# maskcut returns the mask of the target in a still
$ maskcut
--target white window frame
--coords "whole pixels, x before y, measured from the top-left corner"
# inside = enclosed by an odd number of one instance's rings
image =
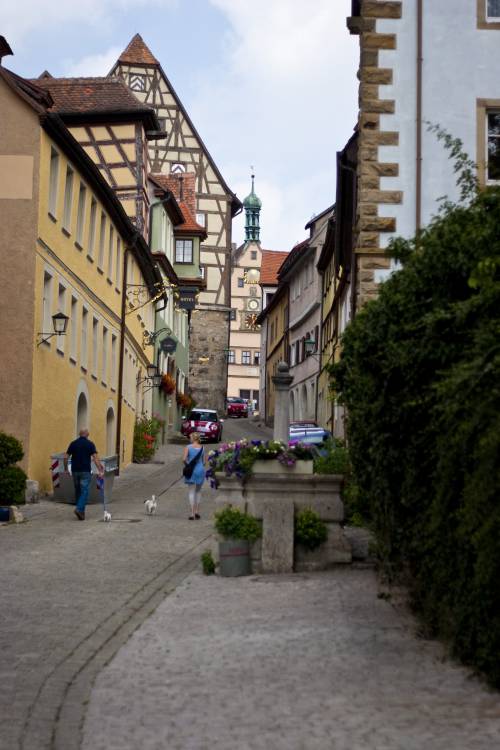
[[[98,358],[99,348],[98,344],[99,340],[99,319],[93,315],[92,320],[92,376],[97,380],[98,370]]]
[[[53,275],[46,270],[44,271],[43,286],[42,309],[42,330],[44,334],[48,334],[52,332],[52,305],[53,283]],[[44,342],[50,347],[50,341]]]
[[[103,325],[102,332],[102,365],[101,380],[104,385],[107,385],[108,369],[108,340],[109,332],[107,327]]]
[[[97,209],[97,202],[93,196],[91,202],[89,222],[88,256],[93,259],[95,247],[96,231]]]
[[[489,10],[490,12],[489,4],[490,6],[490,0],[485,0],[485,11],[486,19],[488,23],[495,23],[500,22],[500,5],[499,7],[499,11],[498,15],[491,16]]]
[[[78,298],[73,294],[71,294],[70,301],[70,319],[69,323],[70,329],[70,349],[69,356],[72,362],[76,363],[78,354],[77,350],[78,340]]]
[[[66,295],[67,289],[65,285],[59,281],[58,288],[58,312],[66,313]],[[65,336],[56,336],[57,346],[57,350],[62,354],[64,354],[65,344]]]
[[[192,264],[194,261],[194,254],[193,239],[175,239],[175,264]],[[186,261],[186,250],[190,248],[190,259]],[[182,244],[182,252],[179,252],[179,249]]]
[[[235,350],[231,349],[228,352],[228,364],[234,364],[236,363]]]
[[[242,350],[241,359],[241,363],[244,365],[251,365],[251,351],[249,350]],[[244,355],[248,355],[248,359],[246,356]],[[249,359],[248,360],[248,361],[245,360]]]
[[[58,183],[60,156],[57,150],[51,147],[49,173],[49,186],[48,209],[48,213],[54,218],[56,218],[57,214]]]
[[[72,210],[73,198],[73,190],[75,173],[72,167],[68,164],[66,168],[66,172],[64,192],[64,199],[62,225],[63,227],[70,235],[71,231]]]
[[[105,249],[106,230],[107,222],[107,217],[105,213],[101,211],[100,228],[99,246],[98,263],[98,268],[103,272]]]
[[[80,363],[82,368],[87,369],[88,365],[88,331],[89,315],[89,311],[87,307],[83,305],[82,307],[81,322],[81,348]]]
[[[121,270],[122,262],[122,250],[121,239],[120,237],[117,238],[116,255],[115,280],[116,287],[119,291],[121,288],[121,276],[122,268]]]
[[[114,227],[110,224],[108,247],[108,255],[107,274],[107,278],[112,281],[114,253],[114,246],[115,242],[114,231]]]
[[[76,241],[80,247],[83,247],[83,238],[85,222],[85,213],[87,198],[87,189],[84,183],[80,182],[78,201],[77,213],[76,236]]]

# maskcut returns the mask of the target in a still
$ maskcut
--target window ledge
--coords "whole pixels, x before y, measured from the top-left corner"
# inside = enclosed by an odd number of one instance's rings
[[[111,391],[115,393],[116,391],[116,387],[111,386]]]
[[[48,215],[49,218],[52,222],[57,223],[57,219],[49,210]]]
[[[117,294],[121,294],[121,290],[117,287],[115,287],[115,291]]]
[[[87,253],[86,257],[89,262],[94,263],[94,260],[92,256],[88,254]]]
[[[107,384],[106,381],[102,380],[101,381],[101,385],[106,388],[107,388]]]
[[[106,280],[109,285],[112,286],[113,284],[112,280],[108,277],[107,276]]]
[[[71,236],[71,232],[65,227],[62,227],[62,232],[66,237],[70,237]]]
[[[72,364],[76,365],[77,363],[77,361],[75,357],[71,355],[70,354],[69,360]]]
[[[83,251],[83,246],[77,241],[75,241],[74,244],[76,248],[80,251]]]
[[[85,366],[81,365],[81,371],[86,374],[87,374],[87,368]]]
[[[58,348],[56,349],[58,356],[59,354],[62,358],[64,355],[64,350],[62,350]]]
[[[104,275],[104,273],[102,269],[98,266],[97,265],[97,270],[99,274]]]

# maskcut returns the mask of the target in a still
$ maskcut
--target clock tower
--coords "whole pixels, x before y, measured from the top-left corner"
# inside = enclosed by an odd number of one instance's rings
[[[262,309],[262,292],[259,284],[262,253],[260,241],[260,215],[262,203],[255,193],[255,174],[251,174],[251,191],[243,203],[245,214],[245,242],[232,253],[231,292],[230,339],[228,355],[228,397],[241,397],[254,402],[254,406],[258,410],[259,392],[260,339],[260,328],[256,321]]]

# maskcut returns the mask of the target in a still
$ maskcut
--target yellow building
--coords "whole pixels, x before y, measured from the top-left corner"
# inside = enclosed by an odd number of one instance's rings
[[[265,404],[265,419],[267,424],[272,424],[274,420],[274,412],[275,394],[272,376],[276,374],[278,362],[282,361],[289,362],[288,328],[289,306],[289,290],[287,284],[281,284],[273,296],[270,302],[257,319],[259,325],[265,324],[266,333],[265,346],[265,370],[263,374],[265,382],[264,396]]]
[[[2,262],[0,347],[4,355],[1,371],[0,428],[22,440],[25,452],[24,467],[29,477],[39,481],[43,491],[51,490],[50,455],[64,450],[80,428],[87,427],[101,455],[119,454],[123,466],[132,458],[133,430],[136,415],[150,412],[151,394],[142,386],[149,360],[141,345],[143,330],[154,330],[154,298],[162,295],[162,280],[144,240],[135,230],[117,197],[57,114],[50,112],[53,102],[50,92],[0,67],[0,109],[2,113],[2,131],[0,135],[0,207],[3,226],[0,241],[0,257]],[[53,335],[53,314],[60,313],[68,317],[66,335]]]

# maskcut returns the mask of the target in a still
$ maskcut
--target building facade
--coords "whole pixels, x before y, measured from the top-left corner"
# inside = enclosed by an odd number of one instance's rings
[[[356,270],[356,294],[360,305],[377,294],[377,286],[391,271],[391,261],[383,253],[395,235],[409,237],[426,225],[437,212],[442,195],[454,201],[459,195],[450,154],[429,127],[432,123],[462,141],[464,149],[477,165],[480,183],[497,183],[500,179],[500,123],[498,89],[500,66],[497,53],[500,30],[500,6],[497,0],[459,0],[453,3],[437,3],[430,0],[380,1],[354,0],[347,27],[360,38],[359,101],[359,152],[357,182],[358,217],[355,235]]]
[[[231,290],[230,338],[228,356],[228,384],[227,393],[228,397],[236,396],[252,400],[258,411],[260,407],[259,383],[261,350],[260,337],[260,328],[256,321],[262,309],[262,294],[259,282],[263,251],[260,242],[260,214],[262,205],[254,190],[254,175],[252,175],[252,185],[251,192],[243,202],[245,213],[245,243],[235,250],[232,257]]]
[[[288,329],[289,311],[289,290],[287,284],[281,283],[278,287],[269,304],[262,312],[256,321],[261,325],[266,321],[266,332],[265,347],[263,351],[263,357],[265,361],[265,366],[263,374],[264,380],[264,394],[263,403],[266,424],[272,425],[274,421],[275,397],[274,386],[272,382],[272,376],[276,374],[279,361],[289,361]]]
[[[148,143],[152,172],[165,174],[194,174],[196,182],[196,222],[205,228],[207,235],[201,247],[201,273],[206,283],[200,294],[197,314],[193,315],[190,342],[190,383],[197,402],[222,411],[227,388],[227,365],[225,352],[228,348],[231,287],[231,219],[241,208],[241,204],[227,185],[160,64],[137,33],[120,56],[110,75],[123,79],[137,98],[147,106],[153,108],[158,116],[163,137]]]
[[[262,292],[262,302],[264,310],[269,305],[278,287],[278,273],[281,266],[288,254],[286,253],[268,250],[262,250],[262,256],[260,274],[260,285]],[[259,394],[260,416],[265,421],[267,420],[266,409],[266,364],[268,323],[267,314],[261,315],[260,336],[260,347],[261,351],[259,371]]]
[[[0,251],[4,272],[2,279],[2,325],[0,329],[0,346],[6,355],[1,377],[0,421],[2,428],[22,440],[25,452],[24,467],[30,477],[39,481],[43,491],[51,488],[50,455],[64,450],[80,428],[88,427],[101,455],[119,454],[122,466],[131,461],[136,414],[151,413],[151,394],[143,389],[147,366],[152,363],[142,347],[142,331],[154,327],[154,309],[162,279],[142,238],[138,237],[119,200],[58,115],[53,112],[54,101],[49,91],[0,67],[0,93],[3,127],[0,137],[1,207],[3,223]],[[57,313],[67,317],[67,335],[53,335],[53,316]],[[131,283],[143,289],[141,301],[129,294]],[[104,252],[101,265],[98,260],[101,246]]]

